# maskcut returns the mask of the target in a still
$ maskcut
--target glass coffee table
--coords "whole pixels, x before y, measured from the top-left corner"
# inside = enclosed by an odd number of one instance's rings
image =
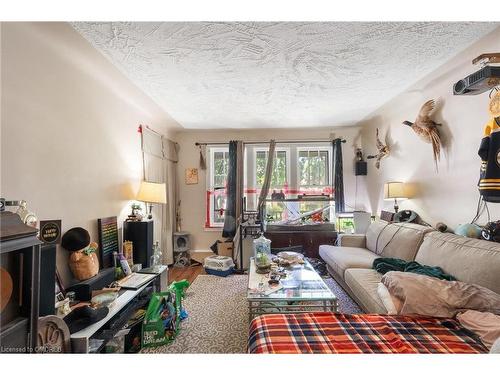
[[[286,269],[286,278],[281,278],[279,288],[270,288],[268,283],[270,275],[257,273],[255,263],[252,257],[250,262],[248,288],[247,291],[247,298],[249,309],[249,321],[260,314],[297,313],[316,311],[324,311],[337,312],[338,307],[337,298],[307,260],[301,265],[295,265]]]

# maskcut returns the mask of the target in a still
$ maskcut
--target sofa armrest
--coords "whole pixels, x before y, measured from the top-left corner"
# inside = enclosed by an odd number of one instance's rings
[[[366,248],[366,236],[363,234],[339,234],[338,237],[338,246],[351,247]]]

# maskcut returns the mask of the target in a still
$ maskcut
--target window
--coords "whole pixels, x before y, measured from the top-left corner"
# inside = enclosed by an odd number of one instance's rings
[[[299,147],[297,150],[297,179],[298,189],[300,194],[331,194],[330,159],[330,149],[326,147]],[[318,212],[315,220],[329,220],[333,215],[334,210],[332,207],[332,202],[325,204],[325,202],[311,201],[307,202],[299,202],[297,211],[301,214],[312,212]]]
[[[282,192],[288,188],[289,166],[288,148],[281,148],[276,150],[274,159],[269,192],[268,197],[270,197],[274,191],[278,189]],[[257,197],[259,194],[264,182],[269,151],[266,149],[255,149],[255,193],[258,195],[254,198],[253,202],[257,203]],[[269,202],[266,211],[268,217],[272,217],[274,221],[278,221],[282,219],[282,215],[284,210],[282,204],[276,204]]]
[[[288,168],[287,159],[287,150],[275,150],[275,156],[274,160],[270,186],[272,188],[281,188],[287,185],[287,172]],[[268,157],[268,150],[256,150],[255,155],[256,181],[256,187],[261,188],[264,182]]]
[[[299,149],[298,154],[298,180],[300,188],[307,188],[324,187],[329,185],[329,151],[321,149]]]
[[[226,201],[226,188],[228,169],[229,154],[228,147],[218,147],[216,148],[209,148],[208,156],[210,169],[207,174],[207,180],[208,184],[207,193],[207,214],[205,226],[208,227],[222,227],[224,222],[224,212]]]
[[[273,193],[283,193],[285,197],[293,199],[302,194],[332,194],[331,179],[331,146],[327,142],[311,146],[305,143],[301,144],[294,143],[282,144],[276,148],[269,192],[269,199]],[[207,181],[206,214],[205,228],[218,228],[223,226],[226,201],[226,191],[229,157],[228,147],[217,147],[213,146],[207,148]],[[260,193],[264,180],[268,156],[268,144],[246,145],[244,157],[244,193],[247,210],[256,210]],[[325,202],[307,201],[284,201],[266,202],[266,214],[277,222],[292,219],[305,213],[317,210],[325,206]],[[328,212],[333,213],[333,209]]]

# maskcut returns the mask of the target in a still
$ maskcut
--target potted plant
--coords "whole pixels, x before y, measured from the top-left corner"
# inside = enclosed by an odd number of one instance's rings
[[[131,204],[132,213],[130,214],[137,219],[135,220],[141,221],[143,216],[142,213],[142,207],[139,203],[135,202]]]
[[[353,234],[354,232],[354,223],[351,221],[347,221],[344,223],[345,233],[349,234]]]

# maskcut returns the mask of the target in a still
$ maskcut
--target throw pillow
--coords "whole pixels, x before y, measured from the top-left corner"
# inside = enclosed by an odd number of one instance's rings
[[[456,318],[460,323],[464,327],[477,334],[486,347],[490,348],[496,340],[500,338],[500,316],[487,312],[482,312],[471,310],[467,310],[467,311],[457,314]]]
[[[397,299],[402,302],[402,306],[398,310],[398,314],[403,315],[422,315],[427,316],[452,318],[459,312],[467,310],[476,310],[500,315],[500,295],[482,286],[456,281],[447,281],[424,275],[405,272],[391,271],[384,275],[381,281],[387,288],[393,299]]]

